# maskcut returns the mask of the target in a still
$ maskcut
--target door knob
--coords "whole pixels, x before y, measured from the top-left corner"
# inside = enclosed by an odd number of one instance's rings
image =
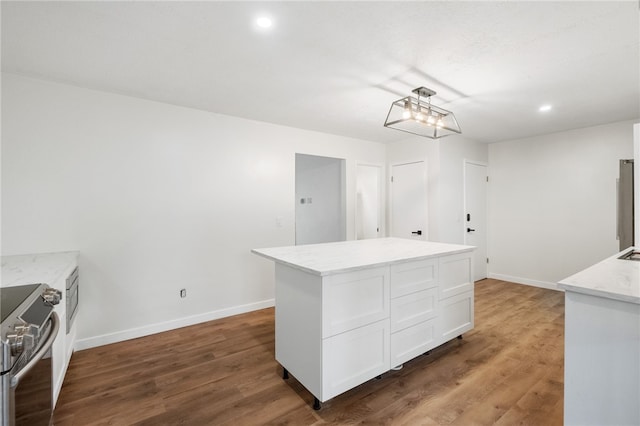
[[[474,232],[475,230],[476,229],[468,228],[467,227],[467,232]]]
[[[421,230],[417,230],[417,231],[410,232],[413,234],[418,235],[422,235],[422,231]]]

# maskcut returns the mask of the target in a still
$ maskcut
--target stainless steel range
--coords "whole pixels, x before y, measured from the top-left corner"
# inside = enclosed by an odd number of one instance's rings
[[[52,410],[52,392],[51,347],[58,332],[59,320],[52,306],[60,302],[61,292],[44,284],[30,284],[21,286],[0,288],[0,381],[1,387],[0,426],[39,425],[50,425]]]

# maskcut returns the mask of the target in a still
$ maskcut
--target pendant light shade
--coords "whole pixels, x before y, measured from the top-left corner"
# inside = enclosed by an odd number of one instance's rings
[[[423,87],[419,87],[412,91],[418,97],[410,96],[394,101],[392,104],[383,126],[434,139],[444,137],[455,133],[460,134],[461,130],[453,113],[452,112],[431,104],[431,97],[437,93],[430,89]]]

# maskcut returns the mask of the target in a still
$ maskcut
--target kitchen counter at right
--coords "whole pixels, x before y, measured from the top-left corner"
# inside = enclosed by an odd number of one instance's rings
[[[640,336],[640,261],[623,259],[637,248],[629,248],[561,281],[558,286],[565,290],[565,301],[564,422],[565,426],[578,425],[640,425]]]
[[[638,248],[630,248],[625,250],[558,282],[560,288],[569,291],[637,304],[640,304],[640,261],[621,259],[631,251],[640,251]]]

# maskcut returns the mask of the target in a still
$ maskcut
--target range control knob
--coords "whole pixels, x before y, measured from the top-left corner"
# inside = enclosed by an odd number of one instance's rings
[[[23,335],[15,333],[10,333],[12,334],[7,334],[7,342],[9,346],[10,350],[12,356],[17,356],[23,352]]]
[[[13,356],[17,356],[25,350],[24,343],[25,343],[24,338],[25,333],[28,332],[29,326],[27,325],[16,325],[12,333],[7,333],[7,341]]]
[[[23,352],[32,350],[36,345],[36,336],[33,331],[37,332],[39,330],[28,324],[24,325],[19,325],[15,327],[13,332],[7,334],[7,340],[12,356],[17,356]]]
[[[62,294],[59,290],[52,288],[49,288],[45,289],[42,295],[45,301],[49,302],[50,304],[55,305],[59,304],[61,299]]]

